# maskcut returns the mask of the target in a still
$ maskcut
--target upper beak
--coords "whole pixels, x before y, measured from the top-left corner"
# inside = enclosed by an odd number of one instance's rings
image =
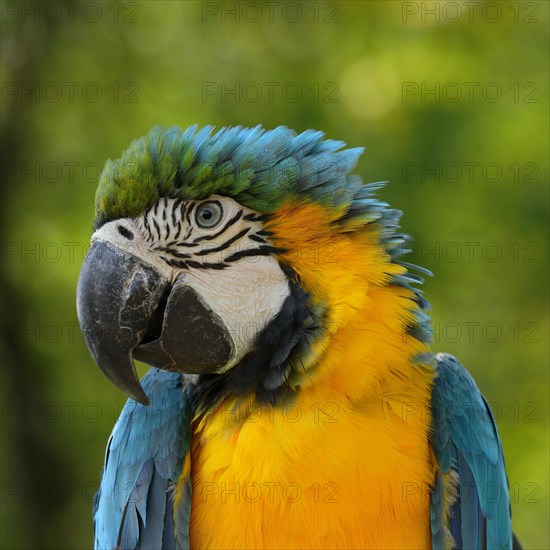
[[[96,241],[92,245],[84,261],[79,277],[77,289],[77,313],[83,335],[94,361],[115,385],[135,400],[145,405],[149,405],[149,399],[141,387],[132,358],[132,352],[145,336],[150,321],[170,286],[168,280],[152,267],[131,254],[104,241]]]

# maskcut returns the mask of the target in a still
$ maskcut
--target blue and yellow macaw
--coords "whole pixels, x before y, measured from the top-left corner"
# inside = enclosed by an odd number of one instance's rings
[[[469,548],[512,549],[509,494],[502,449],[493,415],[472,378],[453,356],[430,352],[428,304],[416,286],[427,271],[403,261],[408,237],[397,232],[400,214],[374,196],[382,183],[365,184],[352,171],[362,151],[311,130],[298,134],[286,128],[193,128],[156,128],[131,144],[118,161],[107,161],[96,194],[95,231],[79,279],[76,301],[81,328],[93,359],[114,384],[130,396],[109,440],[101,484],[94,510],[96,548],[288,549],[295,548]],[[133,361],[140,360],[153,367],[139,383]]]

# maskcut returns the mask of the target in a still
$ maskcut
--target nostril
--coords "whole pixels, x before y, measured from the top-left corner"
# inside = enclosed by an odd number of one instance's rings
[[[129,240],[133,240],[134,238],[134,234],[129,230],[125,227],[121,225],[118,225],[117,228],[118,232],[124,237]]]

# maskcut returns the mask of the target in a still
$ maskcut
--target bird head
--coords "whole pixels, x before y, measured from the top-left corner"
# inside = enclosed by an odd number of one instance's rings
[[[350,175],[363,149],[346,149],[343,142],[324,139],[323,133],[311,130],[298,134],[282,126],[268,132],[262,128],[192,128],[185,129],[157,127],[131,144],[118,160],[106,162],[96,194],[95,231],[80,274],[77,291],[77,312],[84,338],[95,362],[115,385],[141,404],[149,403],[137,377],[134,359],[165,370],[198,375],[205,403],[230,394],[254,393],[259,400],[272,401],[306,383],[323,353],[347,339],[357,318],[360,326],[384,327],[393,337],[402,338],[404,325],[409,335],[425,321],[421,310],[428,305],[411,285],[420,281],[399,258],[403,255],[406,236],[396,233],[400,213],[373,196],[382,183],[364,184],[359,176]],[[400,311],[399,318],[377,323],[391,307]],[[417,335],[415,351],[422,352],[428,334]],[[381,298],[375,291],[391,286],[396,291]]]

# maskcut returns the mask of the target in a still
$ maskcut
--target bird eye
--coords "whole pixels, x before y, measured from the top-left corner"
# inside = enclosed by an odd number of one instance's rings
[[[201,204],[197,209],[195,213],[195,219],[198,226],[205,229],[210,229],[216,226],[221,221],[223,214],[223,209],[221,205],[218,201],[208,201]]]

